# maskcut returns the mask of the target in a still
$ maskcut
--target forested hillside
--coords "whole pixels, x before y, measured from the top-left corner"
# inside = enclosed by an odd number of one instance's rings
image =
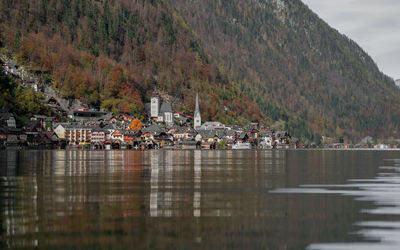
[[[102,1],[86,0],[24,0],[18,1],[0,0],[0,45],[2,53],[14,57],[32,70],[49,76],[55,86],[64,97],[77,98],[95,107],[102,107],[116,112],[136,114],[140,117],[143,113],[143,105],[155,89],[174,97],[178,109],[193,112],[195,92],[199,91],[201,109],[204,120],[218,120],[228,123],[243,123],[254,119],[267,121],[277,129],[288,129],[293,136],[320,140],[322,134],[341,140],[357,140],[366,135],[381,137],[397,136],[400,123],[400,89],[395,87],[394,81],[381,73],[373,61],[359,46],[330,27],[313,13],[299,0],[206,0],[198,1],[176,0],[106,0]]]
[[[148,1],[144,0],[134,1],[36,0],[11,1],[1,0],[0,16],[2,21],[0,25],[0,40],[7,53],[16,57],[21,64],[28,65],[31,70],[50,74],[55,86],[64,97],[75,98],[94,106],[101,106],[116,113],[129,113],[141,116],[143,112],[143,103],[148,100],[154,90],[173,96],[177,103],[177,107],[193,113],[196,90],[200,92],[202,109],[205,119],[219,119],[225,122],[241,121],[262,118],[259,110],[234,83],[230,82],[223,69],[210,59],[181,17],[176,15],[168,6],[160,1]]]
[[[264,115],[272,121],[282,119],[292,133],[309,137],[313,134],[328,135],[340,138],[359,138],[368,134],[380,137],[392,136],[398,131],[400,123],[400,91],[395,86],[393,80],[382,74],[369,56],[356,44],[330,27],[313,13],[299,0],[205,0],[201,1],[169,0],[170,4],[180,13],[200,39],[210,55],[218,60],[235,82],[239,82],[242,90],[251,96],[261,109]]]
[[[25,88],[18,82],[14,79],[6,75],[0,67],[0,108],[13,113],[15,117],[18,126],[22,127],[28,119],[29,119],[34,115],[40,114],[43,115],[51,115],[51,110],[47,105],[44,98],[41,94],[35,93],[33,89],[29,88]],[[2,63],[1,59],[0,63]]]

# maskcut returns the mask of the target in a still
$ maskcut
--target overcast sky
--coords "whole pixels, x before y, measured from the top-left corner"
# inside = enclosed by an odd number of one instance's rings
[[[316,13],[331,26],[347,36],[359,44],[375,61],[382,72],[395,79],[400,79],[400,0],[301,0],[306,4]]]

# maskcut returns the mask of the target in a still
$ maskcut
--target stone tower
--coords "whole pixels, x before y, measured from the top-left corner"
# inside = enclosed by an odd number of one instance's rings
[[[151,98],[151,118],[158,118],[160,109],[160,98],[158,94],[153,94],[153,96]]]
[[[194,127],[195,129],[201,126],[201,116],[199,106],[198,92],[197,94],[196,97],[196,103],[194,115]]]

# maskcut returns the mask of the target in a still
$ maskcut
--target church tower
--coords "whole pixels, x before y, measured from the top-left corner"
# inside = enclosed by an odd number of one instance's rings
[[[160,96],[159,98],[158,94],[153,94],[153,96],[151,98],[151,118],[158,118],[160,110]]]
[[[195,129],[201,126],[201,118],[199,106],[198,94],[197,92],[196,99],[196,103],[194,115],[194,127]]]

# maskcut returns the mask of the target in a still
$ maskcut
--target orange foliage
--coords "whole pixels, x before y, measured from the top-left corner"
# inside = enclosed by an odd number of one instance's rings
[[[130,129],[135,130],[141,130],[143,126],[141,121],[140,120],[136,118],[137,119],[134,119],[130,125]]]

